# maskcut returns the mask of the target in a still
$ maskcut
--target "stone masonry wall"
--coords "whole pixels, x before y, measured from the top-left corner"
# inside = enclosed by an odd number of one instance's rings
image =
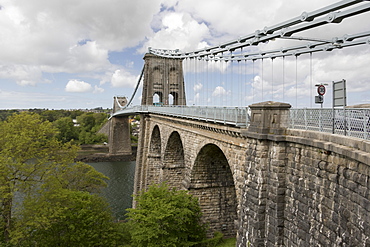
[[[214,227],[211,231],[224,231],[229,236],[237,235],[237,246],[370,246],[370,142],[352,138],[309,131],[290,130],[276,124],[276,118],[279,114],[279,108],[286,105],[275,106],[269,103],[268,107],[273,108],[274,116],[270,117],[262,114],[269,114],[267,110],[261,111],[261,116],[255,115],[255,119],[265,119],[263,124],[254,124],[250,130],[240,129],[215,124],[155,115],[146,116],[144,135],[138,151],[141,156],[137,165],[135,184],[137,189],[145,189],[150,183],[175,178],[171,183],[174,187],[186,189],[198,197],[205,216],[205,221],[211,222]],[[183,164],[179,168],[167,166],[173,170],[165,170],[166,150],[170,137],[174,132],[178,133],[183,150]],[[208,157],[204,147],[215,145],[225,157],[224,163],[218,164]],[[151,153],[149,145],[154,128],[160,129],[160,152],[156,151]],[[224,166],[228,171],[221,176],[230,176],[229,183],[221,184],[216,182]],[[268,125],[270,120],[275,122],[272,130]],[[263,105],[259,104],[257,109],[262,109]]]
[[[245,184],[239,209],[238,228],[238,246],[285,246],[370,246],[370,178],[370,165],[331,151],[313,146],[302,145],[298,143],[261,141],[255,146],[251,140],[251,144],[246,153]],[[363,152],[365,156],[370,155]],[[313,142],[318,140],[313,138]]]
[[[284,239],[286,244],[297,246],[370,246],[370,205],[369,180],[370,172],[369,165],[350,159],[345,156],[314,147],[309,147],[299,144],[288,144],[288,150],[287,177]]]

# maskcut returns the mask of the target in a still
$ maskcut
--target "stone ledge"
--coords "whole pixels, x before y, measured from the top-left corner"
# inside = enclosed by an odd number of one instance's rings
[[[356,138],[337,135],[326,133],[304,130],[287,129],[287,135],[283,135],[265,134],[257,133],[246,130],[241,130],[242,135],[247,138],[251,138],[259,140],[266,140],[278,142],[285,142],[296,143],[317,148],[324,149],[327,151],[336,153],[350,158],[357,161],[365,164],[370,165],[370,142],[368,141]]]
[[[361,151],[365,152],[370,153],[370,141],[353,137],[351,137],[340,135],[328,133],[312,131],[308,130],[288,129],[287,132],[287,136],[292,136],[311,139],[318,140],[322,142],[326,142],[333,143],[351,148]]]
[[[286,136],[286,142],[296,143],[319,148],[342,155],[357,161],[365,164],[370,165],[370,154],[368,150],[370,150],[370,142],[360,139],[349,137],[330,134],[326,133],[318,132],[303,130],[295,130],[289,129],[288,131],[289,135]]]
[[[284,135],[265,134],[258,133],[247,130],[241,130],[241,135],[248,138],[251,138],[259,140],[268,140],[278,142],[286,141],[286,136]]]
[[[237,138],[243,138],[243,135],[241,135],[241,130],[245,130],[238,127],[231,126],[225,125],[221,125],[216,123],[208,122],[200,122],[196,120],[187,119],[183,118],[174,118],[169,116],[159,115],[155,115],[150,115],[151,118],[164,120],[171,123],[172,124],[178,124],[187,126],[201,130],[203,130],[211,132],[217,134],[221,134],[226,135]]]

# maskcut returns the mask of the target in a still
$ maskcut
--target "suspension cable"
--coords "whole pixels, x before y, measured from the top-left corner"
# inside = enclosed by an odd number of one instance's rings
[[[283,91],[282,89],[283,97],[283,103],[285,99],[285,84],[284,86],[285,78],[285,56],[283,56],[282,59],[282,67],[283,67],[282,71],[283,79],[282,77]]]
[[[137,90],[139,86],[144,73],[145,67],[145,63],[143,67],[139,78],[133,93],[130,99],[126,105],[124,106],[120,105],[120,102],[119,104],[118,100],[116,96],[116,102],[121,109],[124,109],[128,107],[131,103],[136,94]]]
[[[296,64],[295,68],[296,66],[296,108],[298,108],[298,64],[297,66],[298,55],[294,56],[296,57],[296,61],[295,66]]]

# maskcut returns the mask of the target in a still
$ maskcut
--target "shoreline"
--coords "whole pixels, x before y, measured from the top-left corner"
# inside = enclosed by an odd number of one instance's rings
[[[106,145],[81,145],[81,149],[78,153],[77,157],[75,159],[76,162],[83,162],[87,163],[103,162],[124,161],[136,161],[137,146],[132,146],[132,154],[130,155],[110,155],[108,152],[108,146]]]

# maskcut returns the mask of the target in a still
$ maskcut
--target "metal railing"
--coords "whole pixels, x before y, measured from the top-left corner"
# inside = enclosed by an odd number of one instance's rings
[[[154,113],[164,115],[191,119],[209,122],[225,124],[240,127],[245,127],[249,124],[249,120],[250,120],[247,107],[239,108],[241,107],[218,107],[196,106],[133,106],[117,112],[112,116],[121,115],[128,115],[136,113]]]
[[[316,131],[355,137],[363,139],[370,140],[370,109],[346,108],[348,109],[290,109],[290,128]]]
[[[370,109],[321,109],[317,108],[311,109],[306,108],[304,109],[290,109],[290,118],[289,128],[308,130],[337,134],[370,140]],[[154,113],[168,116],[184,118],[203,121],[230,125],[238,127],[248,127],[250,120],[250,109],[247,107],[240,108],[236,107],[218,107],[196,106],[132,106],[124,109],[113,114],[113,116],[126,115],[133,115],[143,113]]]

